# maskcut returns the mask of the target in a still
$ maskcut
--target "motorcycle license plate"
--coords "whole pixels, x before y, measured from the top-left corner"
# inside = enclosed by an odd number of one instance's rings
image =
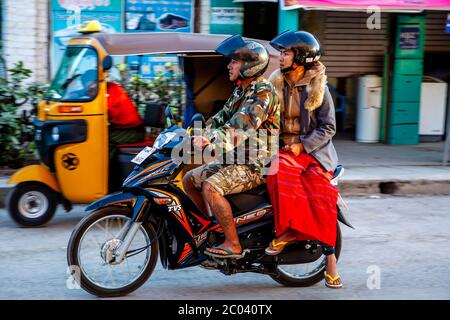
[[[138,153],[131,161],[132,162],[138,165],[139,165],[144,161],[152,154],[154,153],[155,149],[152,147],[146,147]]]

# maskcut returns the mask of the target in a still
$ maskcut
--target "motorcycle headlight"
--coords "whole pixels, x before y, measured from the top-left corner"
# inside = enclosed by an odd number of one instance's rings
[[[60,137],[59,131],[58,127],[54,126],[56,127],[53,127],[51,132],[51,136],[54,142],[58,142]]]

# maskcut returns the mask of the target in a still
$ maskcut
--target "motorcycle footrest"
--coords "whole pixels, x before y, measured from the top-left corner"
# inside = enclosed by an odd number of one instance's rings
[[[244,258],[246,253],[250,252],[250,250],[245,248],[241,254],[237,254],[230,256],[221,256],[220,254],[216,254],[211,252],[205,251],[204,254],[209,256],[210,257],[215,261],[221,265],[223,265],[225,264],[225,260],[231,259],[235,259],[236,260]]]

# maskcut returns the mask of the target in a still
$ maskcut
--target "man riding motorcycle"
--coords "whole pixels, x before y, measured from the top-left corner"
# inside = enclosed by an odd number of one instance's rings
[[[244,151],[245,161],[225,162],[213,161],[197,170],[184,177],[185,191],[177,186],[177,177],[191,160],[190,144],[196,120],[203,120],[200,114],[195,115],[186,131],[175,124],[161,132],[152,147],[145,148],[131,160],[136,165],[124,181],[121,190],[97,200],[86,208],[90,213],[79,222],[72,233],[67,248],[67,260],[71,276],[86,291],[101,297],[123,296],[142,286],[154,271],[158,260],[165,269],[177,270],[200,265],[208,269],[218,270],[227,275],[249,272],[267,275],[277,282],[285,286],[303,287],[312,285],[324,279],[326,258],[320,242],[315,239],[307,239],[294,243],[275,256],[266,254],[265,250],[273,239],[274,213],[267,190],[264,185],[252,187],[262,182],[261,173],[265,174],[268,169],[266,165],[278,151],[279,106],[272,85],[260,77],[266,65],[260,62],[259,57],[268,57],[258,43],[244,41],[238,36],[230,39],[218,47],[217,51],[234,58],[229,67],[231,79],[236,80],[241,73],[241,79],[223,110],[208,122],[208,131],[196,139],[196,145],[207,147],[201,152],[214,151],[217,160],[224,150],[227,157]],[[195,188],[206,210],[204,200],[212,208],[218,219],[206,216],[194,202],[198,202],[189,190]],[[269,132],[273,137],[265,149],[263,137],[249,134],[251,128]],[[336,227],[336,258],[339,258],[342,243],[339,223]],[[340,197],[337,220],[350,227],[343,214],[344,203]],[[343,172],[343,168],[338,167],[334,173],[334,185]],[[252,142],[258,142],[258,148],[246,148]],[[167,118],[173,119],[169,106],[166,110]],[[232,212],[225,207],[222,211],[218,210],[224,204],[232,207]],[[209,192],[203,201],[201,188]],[[254,154],[254,150],[270,152]],[[232,238],[236,230],[239,238]],[[221,194],[227,194],[225,202]]]
[[[242,248],[239,241],[231,207],[225,196],[246,191],[256,187],[264,182],[261,172],[264,160],[262,156],[251,159],[248,155],[251,151],[247,148],[245,152],[245,164],[225,162],[216,155],[230,154],[249,139],[250,134],[243,134],[242,131],[253,132],[263,129],[271,135],[277,134],[279,127],[279,103],[272,84],[262,77],[269,63],[269,54],[266,48],[256,41],[244,41],[238,34],[225,40],[216,48],[216,52],[231,59],[228,68],[230,81],[235,82],[235,88],[222,110],[208,120],[205,134],[194,138],[193,143],[195,147],[201,148],[205,147],[211,153],[215,154],[215,160],[190,171],[185,176],[183,180],[184,190],[202,212],[207,213],[207,204],[224,230],[225,242],[220,245],[206,249],[209,255],[222,258],[242,258]],[[268,147],[263,157],[268,160],[272,155]]]

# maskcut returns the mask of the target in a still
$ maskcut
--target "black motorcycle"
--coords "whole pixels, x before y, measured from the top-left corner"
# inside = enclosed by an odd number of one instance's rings
[[[123,183],[122,191],[107,196],[87,206],[86,211],[94,211],[78,223],[69,240],[67,258],[73,279],[85,290],[97,296],[108,297],[125,295],[139,288],[151,275],[156,265],[159,251],[161,263],[165,269],[174,270],[201,265],[205,268],[218,270],[227,275],[244,272],[267,274],[282,285],[294,287],[310,286],[324,279],[326,258],[318,241],[300,241],[286,247],[281,254],[274,256],[265,255],[265,249],[274,237],[273,212],[265,185],[243,193],[226,196],[231,205],[244,255],[241,259],[211,257],[205,254],[205,248],[219,244],[224,240],[223,230],[214,218],[202,214],[187,195],[176,185],[174,180],[185,164],[172,158],[172,150],[189,136],[186,131],[175,125],[161,133],[155,141],[154,145],[143,150],[133,160],[137,165]],[[343,215],[341,209],[344,204],[340,196],[337,206],[339,221],[352,228]],[[337,222],[336,257],[339,258],[342,243],[340,228]],[[343,167],[337,167],[332,183],[336,184],[339,177],[343,172]],[[196,115],[193,120],[197,120],[202,116]],[[185,132],[181,136],[175,132]]]

